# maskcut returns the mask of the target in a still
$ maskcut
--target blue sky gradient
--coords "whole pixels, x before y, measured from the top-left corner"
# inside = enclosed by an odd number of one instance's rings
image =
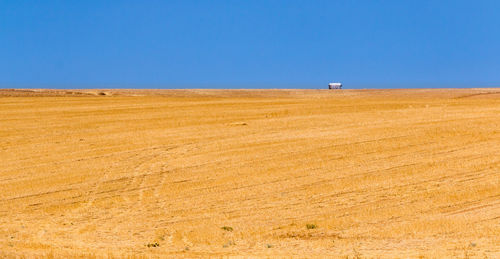
[[[13,1],[0,1],[0,87],[51,88],[325,88],[328,82],[339,81],[349,88],[480,87],[500,87],[500,1],[300,1],[296,0],[208,1]]]

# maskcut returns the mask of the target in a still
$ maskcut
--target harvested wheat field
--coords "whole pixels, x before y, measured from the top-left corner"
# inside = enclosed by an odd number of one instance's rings
[[[266,257],[433,258],[500,258],[500,89],[369,90],[16,90],[0,90],[0,257],[104,257],[159,258],[168,257]]]

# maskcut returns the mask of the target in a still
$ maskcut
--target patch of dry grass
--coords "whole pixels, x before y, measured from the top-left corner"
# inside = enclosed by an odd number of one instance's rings
[[[264,257],[457,257],[500,257],[500,91],[496,89],[378,90],[327,91],[317,90],[184,90],[158,91],[98,90],[0,91],[0,156],[0,257],[113,257],[120,258],[193,257],[234,255]]]

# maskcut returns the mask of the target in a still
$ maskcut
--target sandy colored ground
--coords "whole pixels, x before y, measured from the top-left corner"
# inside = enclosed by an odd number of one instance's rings
[[[220,257],[224,256],[318,258],[322,257],[405,258],[500,258],[500,89],[449,89],[445,90],[171,90],[0,90],[0,257],[7,257],[171,257]]]

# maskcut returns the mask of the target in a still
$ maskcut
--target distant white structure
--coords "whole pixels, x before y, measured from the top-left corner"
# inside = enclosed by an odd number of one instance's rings
[[[342,89],[342,84],[340,83],[329,83],[328,86],[329,89]]]

